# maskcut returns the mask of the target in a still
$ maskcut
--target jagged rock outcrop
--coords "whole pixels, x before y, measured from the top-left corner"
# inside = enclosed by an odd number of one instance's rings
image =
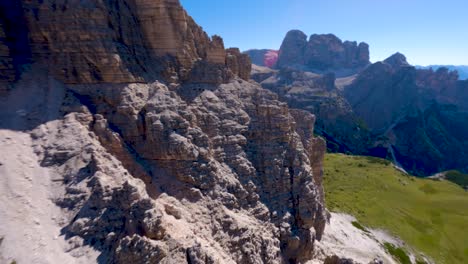
[[[385,59],[384,62],[385,63],[393,67],[394,68],[406,67],[411,66],[407,61],[406,56],[398,52]]]
[[[225,50],[221,37],[208,38],[186,13],[177,0],[53,1],[2,1],[2,7],[14,3],[20,7],[17,17],[5,19],[9,22],[25,17],[26,39],[13,39],[31,51],[27,65],[13,63],[16,81],[9,80],[10,89],[0,96],[0,128],[31,134],[31,146],[25,145],[35,152],[43,169],[51,178],[44,178],[49,189],[44,190],[59,208],[60,217],[42,216],[47,225],[34,227],[53,226],[61,232],[40,241],[43,253],[53,245],[58,259],[74,259],[78,263],[303,263],[313,257],[314,241],[322,237],[328,216],[324,207],[321,164],[326,144],[313,133],[315,117],[310,113],[292,110],[273,93],[243,79],[249,79],[251,60],[237,49]],[[30,248],[34,253],[14,255],[16,251],[6,252],[23,264],[55,259],[47,254],[37,254],[36,240],[23,241],[22,249]],[[8,214],[2,221],[12,223],[17,216]],[[13,28],[6,26],[6,39],[10,39]],[[8,232],[4,243],[14,243]],[[14,52],[4,58],[15,60]],[[25,175],[33,178],[41,175]]]
[[[259,83],[265,88],[277,93],[283,101],[287,102],[291,107],[307,110],[317,116],[317,133],[327,139],[327,146],[329,150],[349,153],[368,154],[368,144],[371,139],[369,131],[354,112],[351,106],[343,96],[343,87],[349,85],[355,78],[357,73],[364,69],[369,63],[369,48],[367,44],[347,41],[343,42],[334,35],[312,35],[308,41],[306,35],[301,30],[291,30],[287,34],[281,46],[278,59],[274,65],[274,69],[258,66],[252,66],[251,78]],[[266,50],[254,50],[246,52],[255,56],[266,55]]]
[[[298,69],[302,69],[319,72],[342,72],[346,74],[355,72],[370,64],[369,57],[369,48],[368,44],[347,41],[343,42],[338,38],[331,34],[321,35],[313,34],[307,42],[307,36],[302,32],[298,30],[293,30],[288,32],[281,46],[277,66],[278,68],[291,67]]]
[[[343,92],[334,84],[338,81],[333,74],[320,75],[309,72],[287,68],[277,71],[270,69],[253,66],[252,79],[260,83],[264,88],[272,91],[278,94],[280,99],[288,103],[290,107],[307,110],[317,116],[316,133],[327,139],[327,145],[329,150],[333,151],[357,153],[365,154],[368,148],[367,144],[370,139],[370,133],[362,124],[349,103],[344,97]]]
[[[52,169],[63,176],[63,194],[56,197],[56,203],[72,217],[64,222],[63,231],[67,239],[75,241],[75,253],[83,246],[89,246],[102,253],[101,257],[117,263],[154,261],[169,264],[172,259],[184,264],[188,254],[191,261],[211,259],[216,263],[283,263],[289,261],[297,262],[310,259],[313,252],[313,242],[322,235],[326,220],[321,183],[321,162],[324,152],[323,142],[314,138],[312,128],[313,117],[308,113],[290,113],[286,105],[277,101],[274,94],[244,81],[238,81],[209,90],[205,90],[190,102],[186,102],[176,93],[161,84],[99,85],[69,85],[62,101],[58,100],[53,103],[60,106],[65,116],[37,127],[32,134],[42,165]],[[25,110],[19,118],[28,120],[32,110]],[[294,117],[311,121],[308,125],[296,123]],[[40,89],[51,90],[45,82],[39,84]],[[19,101],[14,92],[8,99],[12,102]],[[17,108],[7,106],[15,113]]]
[[[280,99],[292,107],[306,110],[317,115],[316,133],[327,139],[327,148],[331,151],[375,156],[392,159],[410,173],[425,176],[451,169],[466,171],[465,153],[466,137],[460,137],[458,132],[466,130],[464,124],[468,106],[467,82],[459,80],[457,72],[442,68],[435,71],[431,69],[417,69],[409,64],[404,54],[396,53],[385,60],[367,66],[368,56],[368,49],[364,43],[361,50],[346,42],[342,45],[352,47],[352,57],[362,62],[357,74],[339,78],[343,71],[337,71],[335,66],[329,63],[322,64],[325,70],[319,71],[307,66],[310,56],[326,62],[339,61],[332,58],[347,58],[335,52],[342,49],[341,42],[335,37],[330,35],[314,35],[308,42],[305,34],[300,31],[294,30],[289,32],[283,43],[277,66],[280,70],[275,70],[264,67],[254,66],[251,74],[252,78],[264,87],[278,94]],[[313,46],[324,54],[314,53]],[[353,64],[352,60],[341,60],[350,62],[347,67]]]
[[[305,60],[304,56],[307,45],[307,36],[302,31],[298,30],[290,30],[286,35],[282,43],[280,48],[278,61],[277,63],[277,67],[280,68],[291,65],[298,66],[305,65]]]
[[[250,59],[248,55],[244,54],[242,54],[238,48],[230,48],[226,50],[226,65],[227,65],[230,70],[231,68],[232,73],[240,77],[241,79],[248,80],[250,79],[251,65],[252,64]]]
[[[206,34],[183,9],[179,2],[174,0],[90,1],[82,4],[66,1],[25,1],[15,0],[1,3],[1,10],[14,10],[18,15],[1,16],[5,20],[0,24],[9,25],[20,32],[7,32],[6,38],[15,40],[14,46],[27,46],[32,61],[43,64],[55,77],[66,83],[118,83],[141,82],[154,80],[155,76],[161,76],[166,80],[172,82],[185,82],[192,78],[194,74],[214,75],[207,81],[217,83],[227,82],[235,75],[226,64],[226,53],[222,39],[216,35],[210,39]],[[243,57],[237,60],[243,64],[236,67],[250,67]],[[13,26],[18,23],[26,24],[24,28]],[[18,38],[14,35],[26,35],[28,38]],[[206,80],[198,78],[201,82]]]

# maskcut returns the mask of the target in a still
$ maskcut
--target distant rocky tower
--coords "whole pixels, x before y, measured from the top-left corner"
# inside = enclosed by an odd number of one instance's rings
[[[250,59],[235,48],[225,49],[221,37],[208,37],[176,0],[11,0],[0,2],[0,127],[29,134],[41,165],[54,180],[48,185],[54,192],[46,195],[61,209],[60,222],[44,218],[49,226],[57,226],[62,235],[45,243],[44,250],[62,248],[62,239],[68,250],[57,251],[53,259],[70,258],[78,263],[89,263],[88,259],[104,263],[303,263],[312,258],[315,240],[321,238],[327,218],[322,187],[322,161],[325,150],[325,142],[313,134],[315,117],[306,111],[292,110],[273,93],[248,80],[251,67]],[[31,263],[32,254],[16,254],[17,263]],[[2,219],[2,225],[22,221],[28,219]],[[21,251],[33,246],[35,240],[24,241]],[[1,243],[8,246],[9,237]],[[42,175],[29,175],[33,180]]]
[[[277,64],[278,69],[286,66],[309,70],[318,71],[356,70],[364,67],[370,64],[369,57],[369,48],[368,44],[347,41],[343,42],[338,38],[332,34],[320,35],[314,34],[307,41],[307,37],[302,31],[296,30],[290,30],[287,34],[280,48],[279,57]]]

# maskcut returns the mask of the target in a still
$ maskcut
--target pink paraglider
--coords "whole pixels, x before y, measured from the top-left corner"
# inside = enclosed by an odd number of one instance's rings
[[[275,65],[278,59],[278,57],[279,51],[275,50],[270,50],[265,54],[264,59],[264,65],[271,68],[272,67]]]

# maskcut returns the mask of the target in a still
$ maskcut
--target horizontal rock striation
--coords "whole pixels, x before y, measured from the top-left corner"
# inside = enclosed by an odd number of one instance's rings
[[[26,28],[18,28],[27,38],[21,41],[31,49],[31,61],[43,64],[55,77],[66,83],[126,83],[151,81],[161,77],[170,82],[177,83],[189,81],[192,70],[198,66],[197,62],[204,61],[212,65],[210,74],[220,76],[215,78],[217,83],[227,82],[234,77],[236,70],[232,71],[226,63],[226,53],[222,39],[216,36],[210,39],[185,11],[177,0],[144,0],[92,1],[81,3],[66,1],[25,1],[15,0],[0,4],[7,10],[16,5],[19,14],[15,16],[7,16],[2,24],[26,24]],[[244,67],[250,71],[250,65],[243,59],[238,59],[244,65],[234,65],[238,68]],[[5,36],[11,39],[15,36]],[[26,21],[21,20],[25,17]]]

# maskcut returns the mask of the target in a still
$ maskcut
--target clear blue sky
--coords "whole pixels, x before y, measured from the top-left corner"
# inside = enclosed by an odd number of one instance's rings
[[[254,48],[265,48],[278,49],[287,31],[291,29],[300,29],[308,35],[315,33],[332,33],[344,40],[366,41],[370,46],[371,61],[379,61],[398,51],[406,55],[410,63],[419,65],[442,64],[468,65],[468,0],[181,0],[182,4],[199,25],[210,35],[217,34],[223,37],[226,47],[238,47],[242,50]]]

